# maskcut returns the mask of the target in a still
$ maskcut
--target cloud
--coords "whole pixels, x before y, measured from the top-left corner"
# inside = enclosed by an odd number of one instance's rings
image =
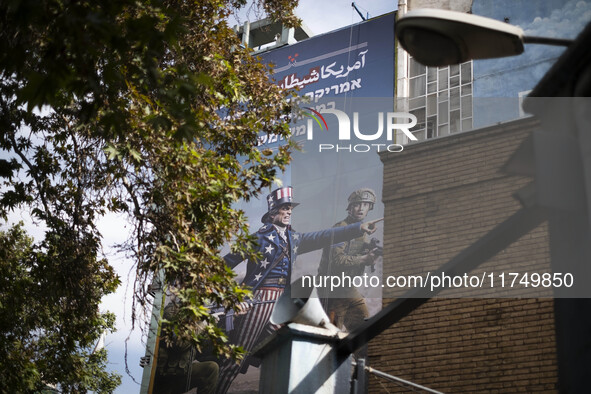
[[[538,16],[534,17],[530,23],[520,26],[524,31],[526,35],[537,36],[542,36],[562,38],[575,38],[591,20],[591,2],[576,0],[569,0],[564,4],[562,8],[553,10],[549,16],[544,17]]]

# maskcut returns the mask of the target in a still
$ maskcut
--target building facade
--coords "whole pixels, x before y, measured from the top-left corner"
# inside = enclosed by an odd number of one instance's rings
[[[519,145],[538,125],[532,117],[408,146],[401,154],[383,154],[384,170],[384,200],[386,221],[384,239],[384,277],[426,273],[434,270],[477,241],[520,208],[520,203],[512,195],[532,180],[525,176],[508,175],[501,170]],[[445,292],[427,302],[369,343],[369,365],[384,372],[442,392],[551,392],[556,390],[558,381],[554,318],[554,304],[552,298],[514,298],[510,291],[505,292],[498,284],[492,288],[468,294]],[[548,226],[542,224],[470,273],[477,275],[504,272],[549,272]],[[369,392],[408,392],[409,388],[371,376]],[[394,299],[384,292],[384,304]]]

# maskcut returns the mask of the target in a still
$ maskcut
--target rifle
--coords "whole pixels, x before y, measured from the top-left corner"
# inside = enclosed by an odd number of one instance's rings
[[[371,238],[369,242],[364,243],[364,251],[365,253],[369,253],[373,251],[374,256],[383,256],[383,247],[379,246],[380,242],[380,240],[374,237],[372,238]],[[375,262],[371,264],[371,272],[375,272]]]

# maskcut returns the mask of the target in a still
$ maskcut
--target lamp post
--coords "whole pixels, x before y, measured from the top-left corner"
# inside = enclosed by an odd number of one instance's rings
[[[407,13],[396,22],[396,35],[403,48],[408,52],[418,61],[427,66],[443,66],[460,63],[473,59],[481,59],[494,58],[518,55],[524,52],[524,44],[539,44],[567,46],[574,41],[566,39],[526,36],[521,28],[492,19],[474,15],[444,10],[428,9],[417,9]]]

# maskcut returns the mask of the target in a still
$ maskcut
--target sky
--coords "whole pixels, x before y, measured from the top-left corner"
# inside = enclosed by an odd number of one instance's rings
[[[361,18],[351,5],[352,0],[333,0],[329,1],[301,0],[295,12],[315,35],[322,34],[331,31],[353,24],[361,22]],[[394,11],[397,7],[397,0],[362,0],[354,2],[365,17],[369,13],[370,18],[379,16],[389,12]]]
[[[100,227],[105,237],[104,244],[111,263],[115,268],[123,283],[116,293],[106,297],[102,305],[103,309],[113,312],[117,315],[117,332],[107,335],[105,345],[108,351],[109,362],[108,369],[112,371],[117,371],[122,377],[122,383],[114,393],[120,394],[139,393],[143,370],[139,365],[139,360],[145,353],[145,342],[137,328],[130,334],[131,324],[131,300],[133,276],[130,275],[131,263],[122,256],[116,254],[111,247],[126,240],[127,231],[124,218],[114,216],[110,216],[101,221]],[[321,34],[360,22],[361,18],[351,6],[351,0],[333,0],[329,1],[301,0],[295,12],[315,35]],[[397,6],[397,0],[361,0],[355,2],[357,6],[365,16],[369,13],[369,17],[376,17],[395,10]],[[252,22],[260,18],[253,12],[247,13],[243,12],[238,15],[239,20],[230,21],[230,24],[244,23],[247,19]],[[127,361],[131,376],[125,372],[125,362],[124,358],[126,342],[128,335],[127,348],[128,354]]]

